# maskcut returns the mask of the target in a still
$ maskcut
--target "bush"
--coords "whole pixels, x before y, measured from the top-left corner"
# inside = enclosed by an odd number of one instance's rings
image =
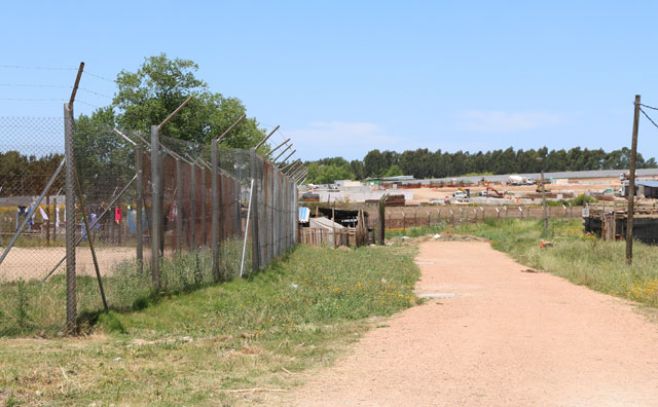
[[[572,199],[571,201],[571,205],[574,206],[583,206],[586,204],[590,204],[596,202],[596,200],[594,197],[583,194],[581,194]]]

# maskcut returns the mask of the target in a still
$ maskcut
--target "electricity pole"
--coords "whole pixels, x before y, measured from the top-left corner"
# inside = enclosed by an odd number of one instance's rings
[[[639,125],[641,102],[641,96],[636,94],[634,105],[634,119],[632,133],[631,156],[630,154],[629,175],[628,202],[626,237],[626,262],[628,265],[632,265],[633,251],[633,227],[634,205],[636,188],[635,187],[635,178],[636,166],[637,148]]]

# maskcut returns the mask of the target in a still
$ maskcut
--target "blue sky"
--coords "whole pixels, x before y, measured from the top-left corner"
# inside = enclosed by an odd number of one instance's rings
[[[240,98],[265,127],[282,126],[276,140],[291,136],[302,159],[339,155],[359,159],[371,148],[403,150],[423,147],[453,151],[503,148],[572,147],[615,149],[630,144],[633,95],[642,93],[644,103],[658,105],[655,20],[658,16],[658,2],[568,1],[535,2],[519,1],[359,1],[244,1],[188,2],[152,1],[75,2],[61,1],[6,2],[0,12],[0,116],[59,116],[75,72],[7,67],[74,67],[84,59],[91,74],[84,77],[76,112],[89,113],[95,106],[107,104],[115,89],[112,83],[96,76],[112,79],[120,69],[135,70],[147,56],[166,52],[169,56],[192,59],[200,64],[199,76],[208,82],[212,90]],[[638,149],[646,156],[658,156],[658,130],[643,119]],[[0,132],[0,144],[17,143]],[[44,144],[59,145],[60,140],[43,140]]]

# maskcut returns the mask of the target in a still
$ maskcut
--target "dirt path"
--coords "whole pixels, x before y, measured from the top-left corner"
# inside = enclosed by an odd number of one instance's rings
[[[420,293],[444,293],[446,297],[406,311],[392,319],[387,327],[371,331],[355,347],[353,351],[334,366],[309,377],[307,384],[295,391],[285,404],[302,406],[658,406],[658,325],[637,312],[630,303],[574,285],[550,274],[521,272],[526,269],[482,242],[427,242],[422,245],[417,261],[422,271],[422,279],[416,287]]]

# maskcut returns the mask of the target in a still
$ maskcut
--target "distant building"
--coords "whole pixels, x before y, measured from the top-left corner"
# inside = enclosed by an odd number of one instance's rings
[[[636,180],[636,196],[654,199],[658,199],[658,181],[654,180]],[[628,197],[629,191],[629,181],[625,181],[622,185],[622,196]]]
[[[375,185],[379,185],[383,183],[395,183],[400,184],[411,181],[414,181],[415,179],[413,175],[401,175],[399,176],[382,177],[374,178],[369,178],[364,181],[368,184]]]

